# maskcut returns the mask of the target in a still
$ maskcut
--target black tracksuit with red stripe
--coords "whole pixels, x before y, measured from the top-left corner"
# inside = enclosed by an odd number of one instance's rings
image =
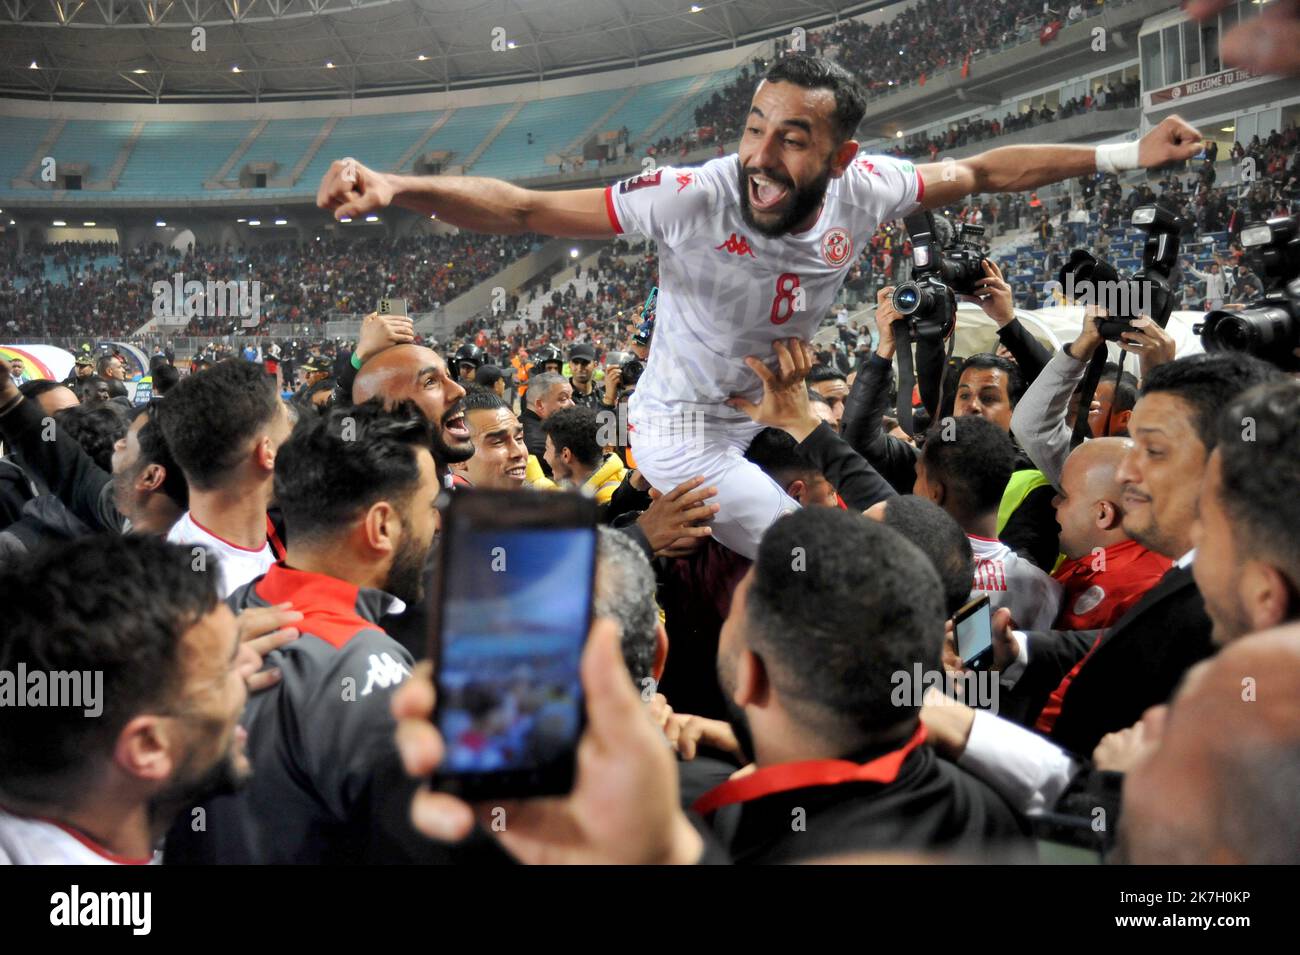
[[[339,863],[373,861],[372,842],[381,817],[397,817],[384,800],[402,802],[405,816],[415,781],[403,781],[394,744],[395,723],[389,708],[391,692],[411,673],[412,656],[376,623],[395,601],[390,595],[323,575],[298,571],[278,563],[264,576],[235,591],[227,601],[235,611],[289,601],[302,614],[299,639],[268,655],[265,664],[280,668],[283,677],[276,686],[250,697],[240,724],[248,731],[247,752],[254,774],[239,794],[208,801],[205,830],[193,832],[192,813],[184,813],[169,837],[163,858],[168,862],[249,863]]]

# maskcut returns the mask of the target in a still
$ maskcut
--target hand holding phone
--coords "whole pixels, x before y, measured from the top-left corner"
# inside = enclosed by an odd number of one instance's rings
[[[378,314],[384,316],[402,316],[404,317],[408,315],[407,304],[407,300],[403,298],[389,298],[385,297],[380,300],[377,310]]]
[[[451,795],[421,787],[413,796],[411,818],[418,832],[442,841],[458,841],[469,834],[476,820],[515,857],[528,864],[692,864],[699,860],[704,845],[680,807],[676,761],[661,732],[647,717],[644,705],[623,661],[618,627],[610,620],[594,622],[581,664],[588,724],[581,741],[581,758],[573,791],[566,797],[471,805]],[[392,706],[397,723],[396,739],[406,773],[414,777],[428,777],[445,757],[445,746],[430,718],[435,708],[431,667],[426,660],[393,695]]]
[[[958,655],[966,668],[974,670],[988,669],[993,659],[992,613],[988,595],[983,595],[969,602],[954,614],[954,632]]]
[[[582,733],[584,713],[579,663],[590,624],[596,548],[595,503],[579,494],[540,494],[524,491],[474,491],[453,495],[445,516],[438,573],[431,598],[431,653],[437,672],[436,725],[447,746],[435,787],[471,799],[567,793],[572,786],[577,742]]]

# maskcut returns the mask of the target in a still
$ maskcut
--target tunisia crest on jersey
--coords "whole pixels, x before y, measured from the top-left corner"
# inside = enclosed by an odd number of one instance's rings
[[[852,240],[845,229],[836,227],[829,230],[824,234],[821,244],[821,251],[824,259],[831,267],[839,267],[849,260],[852,254],[853,246]]]

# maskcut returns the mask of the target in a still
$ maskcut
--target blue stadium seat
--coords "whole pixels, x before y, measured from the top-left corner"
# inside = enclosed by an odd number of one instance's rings
[[[171,197],[199,196],[204,194],[203,183],[217,172],[235,148],[255,126],[252,121],[201,122],[148,122],[145,126],[118,183],[117,193]]]
[[[508,126],[503,130],[469,170],[470,174],[503,178],[529,178],[556,172],[555,168],[547,164],[546,156],[562,150],[616,103],[627,90],[615,89],[533,101],[526,104]],[[530,132],[535,140],[531,145],[526,142]]]

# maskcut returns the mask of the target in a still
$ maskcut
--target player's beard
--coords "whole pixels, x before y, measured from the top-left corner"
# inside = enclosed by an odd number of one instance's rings
[[[791,180],[783,176],[772,175],[753,167],[746,168],[738,161],[738,169],[742,216],[747,226],[760,234],[770,237],[778,237],[786,234],[816,211],[824,199],[830,181],[830,167],[826,167],[815,181],[806,187],[799,187]],[[762,175],[786,186],[789,191],[786,200],[789,204],[786,211],[773,223],[765,225],[756,220],[749,196],[749,177],[753,174]]]
[[[444,428],[445,422],[456,415],[463,412],[463,402],[459,399],[444,414],[442,419],[434,424],[432,431],[432,452],[435,459],[447,464],[461,463],[473,456],[474,446],[471,439],[452,445],[445,436]]]
[[[423,545],[414,536],[408,523],[403,519],[402,524],[403,540],[394,556],[384,590],[400,599],[409,606],[420,602],[423,598],[426,569],[429,564],[431,548]]]

